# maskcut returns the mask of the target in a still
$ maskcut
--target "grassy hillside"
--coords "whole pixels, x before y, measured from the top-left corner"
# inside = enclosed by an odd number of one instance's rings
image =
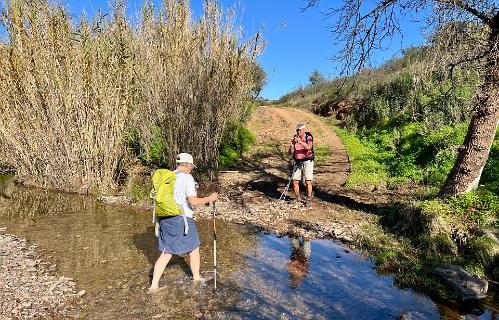
[[[326,81],[299,89],[279,99],[280,105],[304,108],[317,112],[329,107],[331,112],[330,120],[347,149],[352,165],[352,170],[346,187],[367,191],[402,188],[415,190],[412,201],[379,207],[379,224],[366,227],[365,236],[360,244],[376,256],[380,268],[402,274],[400,282],[412,286],[419,286],[443,296],[448,295],[432,278],[428,271],[434,266],[443,262],[460,264],[472,273],[497,279],[499,275],[499,142],[497,134],[481,179],[479,190],[449,199],[439,199],[435,197],[439,188],[445,180],[454,163],[457,150],[464,140],[470,119],[474,96],[480,83],[477,71],[456,68],[451,75],[445,70],[426,70],[429,48],[414,48],[406,51],[401,58],[391,60],[378,69],[364,70],[354,77]]]

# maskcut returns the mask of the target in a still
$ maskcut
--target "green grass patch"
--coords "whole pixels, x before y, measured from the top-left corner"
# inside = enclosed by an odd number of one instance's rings
[[[318,147],[314,147],[315,162],[320,163],[318,164],[323,163],[327,161],[330,156],[331,158],[332,153],[332,149],[328,146],[316,146]]]
[[[390,179],[401,182],[414,182],[437,186],[442,184],[453,165],[456,157],[454,150],[464,139],[468,124],[460,124],[453,127],[449,126],[442,126],[437,129],[431,129],[423,123],[413,123],[401,124],[396,121],[392,121],[379,128],[358,132],[362,140],[374,145],[380,154],[380,162],[386,165]]]
[[[344,129],[335,129],[346,148],[352,164],[351,174],[347,183],[348,187],[358,186],[386,184],[390,188],[410,182],[418,183],[423,185],[439,187],[445,180],[453,165],[456,158],[455,148],[463,142],[468,124],[460,124],[453,127],[445,125],[433,130],[421,123],[414,123],[402,124],[395,120],[377,128],[360,130],[356,134]],[[490,173],[490,180],[494,180],[494,173]]]
[[[351,163],[351,172],[346,185],[350,187],[357,186],[376,186],[388,180],[388,174],[387,167],[381,162],[380,155],[375,145],[360,140],[357,136],[346,130],[335,127],[335,130],[347,150],[348,155]]]

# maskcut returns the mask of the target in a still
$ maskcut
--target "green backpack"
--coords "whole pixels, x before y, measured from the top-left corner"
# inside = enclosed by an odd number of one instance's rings
[[[153,220],[155,216],[160,217],[173,216],[180,215],[182,212],[179,206],[174,199],[174,186],[176,179],[176,175],[175,171],[170,170],[166,169],[157,169],[154,173],[152,178],[153,188],[151,191],[150,198],[153,199]]]

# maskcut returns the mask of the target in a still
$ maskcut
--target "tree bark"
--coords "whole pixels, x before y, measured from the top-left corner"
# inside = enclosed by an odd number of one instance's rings
[[[464,143],[458,152],[458,156],[453,168],[442,187],[439,194],[440,197],[448,197],[475,190],[478,186],[482,172],[488,158],[489,154],[495,135],[499,121],[499,54],[498,50],[499,40],[499,16],[496,15],[489,26],[492,30],[489,38],[490,44],[490,49],[485,71],[484,81],[481,90],[476,99],[477,105],[468,130]]]

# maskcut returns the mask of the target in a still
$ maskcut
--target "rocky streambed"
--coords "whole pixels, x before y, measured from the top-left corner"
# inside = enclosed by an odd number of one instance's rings
[[[62,318],[79,318],[83,302],[80,298],[85,294],[84,290],[78,292],[75,283],[72,278],[56,274],[57,266],[43,260],[36,245],[30,245],[27,240],[5,233],[6,229],[0,229],[0,319]]]
[[[288,202],[274,201],[259,202],[261,201],[250,202],[246,199],[250,197],[249,193],[243,193],[242,200],[238,201],[231,200],[223,201],[218,201],[216,205],[216,212],[217,218],[227,222],[254,226],[262,230],[271,232],[281,235],[296,237],[300,236],[309,239],[320,239],[327,238],[340,240],[347,243],[352,242],[360,231],[362,221],[345,221],[342,219],[331,219],[330,215],[334,215],[334,211],[327,214],[322,210],[318,208],[312,209],[307,208],[302,204],[289,204]],[[213,207],[205,207],[196,209],[196,216],[210,219],[213,215]]]
[[[252,226],[261,231],[274,233],[281,236],[302,237],[309,239],[334,239],[339,240],[346,244],[352,243],[361,231],[362,224],[370,218],[370,214],[363,214],[337,206],[331,209],[321,201],[317,201],[313,208],[308,208],[302,203],[291,204],[287,201],[270,200],[254,192],[248,191],[240,192],[225,192],[225,196],[221,196],[217,202],[215,211],[217,220],[222,220],[227,223],[232,223]],[[120,197],[101,196],[100,200],[105,203],[116,206],[131,206],[144,211],[151,211],[151,205],[148,201],[135,204],[128,197],[118,196]],[[196,207],[194,219],[213,219],[213,205]]]

